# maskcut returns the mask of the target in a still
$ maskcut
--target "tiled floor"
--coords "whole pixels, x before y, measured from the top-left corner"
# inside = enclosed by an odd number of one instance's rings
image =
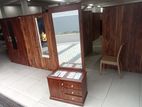
[[[98,72],[99,72],[99,63],[98,63],[100,56],[98,55],[94,55],[96,56],[90,56],[86,58],[87,67],[87,72],[88,72],[87,76],[88,84],[88,94],[84,107],[142,107],[142,103],[141,105],[142,99],[142,75],[140,74],[124,72],[124,76],[121,80],[118,76],[116,71],[114,70],[105,70],[105,71],[104,75],[100,76]],[[27,107],[79,107],[77,106],[60,102],[51,100],[49,98],[49,93],[48,86],[46,78],[51,72],[47,70],[44,70],[33,68],[26,66],[13,63],[9,61],[7,57],[3,51],[0,51],[0,93],[1,93],[19,103]]]

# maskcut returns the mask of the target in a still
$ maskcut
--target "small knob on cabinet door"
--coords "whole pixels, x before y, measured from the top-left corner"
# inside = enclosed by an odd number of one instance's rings
[[[74,98],[71,99],[74,100]]]
[[[71,93],[74,94],[74,92]]]
[[[61,86],[65,85],[63,84],[62,82]]]
[[[71,85],[72,88],[75,86]]]

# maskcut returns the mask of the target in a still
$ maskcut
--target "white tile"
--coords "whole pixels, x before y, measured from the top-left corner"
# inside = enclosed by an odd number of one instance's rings
[[[142,75],[139,77],[141,78],[140,83],[140,107],[142,107]]]
[[[94,96],[96,95],[93,96],[93,97],[89,95],[88,95],[85,102],[84,107],[93,107],[91,106],[96,107],[101,107],[103,100],[96,99]],[[92,94],[94,94],[93,92]]]
[[[47,86],[48,86],[47,82],[44,83],[43,81],[38,81],[40,82],[37,82],[30,86],[28,90],[27,89],[26,93],[33,98],[36,98],[37,101],[41,99],[44,95],[47,95],[49,98],[49,90]]]
[[[0,92],[4,95],[16,102],[24,106],[31,107],[33,107],[31,106],[37,102],[33,99],[25,95],[24,94],[10,88],[4,86],[0,88]]]
[[[84,107],[142,107],[142,75],[135,73],[128,73],[124,72],[124,78],[120,79],[117,73],[118,72],[114,70],[106,69],[104,70],[104,74],[100,76],[99,73],[99,61],[100,55],[96,55],[94,56],[90,56],[86,58],[87,75],[88,91],[88,95],[85,102]],[[78,106],[58,101],[50,100],[49,97],[50,95],[47,81],[47,77],[51,72],[52,71],[44,70],[40,69],[22,65],[13,63],[9,61],[9,60],[5,54],[5,52],[1,53],[0,54],[0,59],[3,61],[0,61],[0,92],[9,98],[25,106],[26,107],[80,107]]]
[[[112,85],[107,96],[103,105],[103,107],[110,107],[111,104],[112,107],[116,106],[114,107],[139,107],[139,103],[140,87],[140,79],[139,75],[138,75],[126,74],[128,75],[124,75],[123,79],[121,79],[117,77],[115,77],[112,83]]]
[[[34,104],[33,103],[32,107],[50,107],[47,103],[46,105],[38,102]]]
[[[88,81],[88,95],[93,96],[97,99],[103,100],[105,97],[110,87],[112,80],[112,76],[114,75],[105,75],[101,77],[99,78],[101,79],[92,80]]]

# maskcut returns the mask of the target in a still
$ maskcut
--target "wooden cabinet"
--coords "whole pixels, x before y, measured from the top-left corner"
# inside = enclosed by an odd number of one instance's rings
[[[82,75],[81,75],[80,79],[68,79],[67,76],[72,72],[68,72],[65,76],[61,78],[59,77],[54,77],[53,74],[55,73],[53,73],[49,76],[48,77],[48,81],[50,92],[50,98],[53,99],[62,101],[70,103],[79,105],[83,105],[87,94],[87,89],[86,78],[86,74],[85,72],[81,72]]]
[[[2,28],[2,29],[6,43],[8,50],[8,55],[11,61],[17,63],[26,65],[30,65],[29,64],[27,56],[27,53],[25,45],[23,36],[22,35],[22,30],[20,25],[20,21],[19,18],[7,18],[9,19],[4,19],[0,20],[0,21]]]
[[[84,60],[84,42],[83,31],[82,16],[81,5],[79,4],[71,4],[69,5],[59,6],[51,8],[48,11],[50,16],[51,24],[51,32],[54,38],[55,47],[54,48],[57,56],[58,70],[50,75],[48,77],[48,83],[50,91],[50,98],[52,99],[61,101],[78,105],[83,105],[87,94],[87,89],[86,76]],[[60,30],[60,26],[65,29],[63,30],[64,31]],[[65,75],[62,76],[62,75],[64,71]],[[80,76],[77,80],[78,75],[79,74]],[[76,27],[74,28],[72,30],[72,27]],[[70,47],[65,47],[68,45]],[[70,22],[74,21],[74,23]],[[76,33],[73,32],[75,31]]]
[[[8,56],[11,61],[16,63],[21,64],[28,65],[33,67],[47,69],[53,71],[54,71],[58,68],[57,61],[57,53],[54,48],[55,47],[54,38],[51,33],[51,22],[49,19],[48,13],[44,13],[40,14],[31,15],[16,17],[3,19],[1,20],[0,21],[2,28],[8,51]],[[38,36],[38,31],[36,23],[36,18],[42,18],[42,25],[45,25],[44,26],[44,33],[47,35],[47,40],[46,42],[45,40],[43,45],[46,43],[48,47],[48,49],[46,49],[46,47],[43,49],[41,49],[39,40],[40,38],[40,36]],[[48,50],[49,55],[49,57],[44,57],[42,54],[42,50],[46,50],[45,49]],[[42,28],[43,26],[42,26],[40,27]]]

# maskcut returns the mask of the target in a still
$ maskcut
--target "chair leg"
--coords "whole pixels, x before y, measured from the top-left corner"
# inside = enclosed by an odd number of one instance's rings
[[[121,79],[121,74],[120,65],[119,64],[117,65],[118,69],[118,73]]]
[[[102,74],[103,63],[101,61],[100,64],[100,74]]]

